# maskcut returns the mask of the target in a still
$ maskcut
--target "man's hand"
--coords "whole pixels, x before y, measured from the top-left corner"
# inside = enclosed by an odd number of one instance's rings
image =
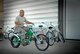
[[[20,24],[24,24],[24,22],[20,22]]]
[[[33,23],[28,21],[28,22],[25,23],[27,24],[35,24]]]

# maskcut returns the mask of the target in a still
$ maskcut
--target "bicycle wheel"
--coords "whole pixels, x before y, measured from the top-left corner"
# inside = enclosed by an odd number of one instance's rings
[[[65,43],[65,40],[62,34],[61,34],[59,31],[58,36],[61,42]]]
[[[49,45],[48,43],[48,39],[44,34],[41,34],[37,35],[37,37],[35,41],[35,45],[40,51],[44,51],[48,49]]]
[[[53,32],[47,32],[46,36],[47,36],[49,41],[49,45],[52,46],[54,44],[55,40],[55,36]]]
[[[13,36],[11,39],[11,43],[12,47],[17,48],[20,46],[20,42],[16,36]]]

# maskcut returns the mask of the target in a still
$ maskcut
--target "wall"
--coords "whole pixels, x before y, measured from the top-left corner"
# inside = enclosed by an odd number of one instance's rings
[[[80,0],[66,0],[66,11],[65,15],[66,14],[65,16],[66,20],[65,18],[66,22],[65,20],[66,24],[66,30],[65,28],[66,32],[66,38],[69,39],[80,39]],[[64,25],[65,25],[65,24],[64,23]]]
[[[0,0],[0,27],[3,27],[4,18],[3,17],[3,0]]]
[[[58,23],[58,0],[4,0],[4,19],[5,17],[4,22],[4,28],[7,26],[11,27],[10,28],[14,26],[14,22],[16,17],[18,14],[20,9],[26,10],[25,11],[25,16],[29,21],[39,24],[41,22],[53,22],[54,25],[57,25]]]

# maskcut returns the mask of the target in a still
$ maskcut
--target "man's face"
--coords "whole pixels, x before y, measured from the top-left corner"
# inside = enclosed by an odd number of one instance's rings
[[[20,10],[20,16],[23,17],[24,15],[24,11],[22,10]]]

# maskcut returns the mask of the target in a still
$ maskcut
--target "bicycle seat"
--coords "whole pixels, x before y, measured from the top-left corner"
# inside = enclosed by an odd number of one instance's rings
[[[19,34],[19,32],[14,32],[14,34]]]
[[[18,33],[13,33],[16,34]]]
[[[39,25],[39,27],[43,27],[43,25]]]
[[[11,29],[15,29],[13,28],[15,27],[11,28]]]
[[[2,29],[1,27],[0,29]]]
[[[52,29],[54,27],[49,27],[47,28]]]

